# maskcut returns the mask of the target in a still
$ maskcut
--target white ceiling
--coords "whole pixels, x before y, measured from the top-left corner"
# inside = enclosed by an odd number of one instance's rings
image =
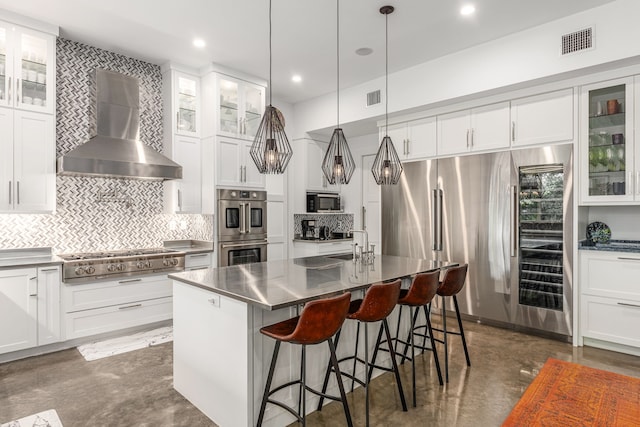
[[[63,37],[159,64],[171,61],[198,69],[212,62],[268,80],[268,0],[0,0],[0,8],[58,25]],[[389,71],[393,72],[413,65],[616,0],[343,0],[340,4],[341,87],[348,87],[384,75],[384,17],[378,9],[385,4],[392,4],[397,10],[389,16]],[[293,103],[334,91],[336,87],[336,1],[322,0],[272,0],[273,40],[273,97]],[[458,12],[463,3],[474,3],[477,11],[474,17],[464,18]],[[203,50],[192,46],[193,37],[202,37],[208,44]],[[355,50],[362,47],[373,48],[373,54],[363,57],[355,54]],[[296,72],[303,77],[302,83],[293,83],[290,78]]]

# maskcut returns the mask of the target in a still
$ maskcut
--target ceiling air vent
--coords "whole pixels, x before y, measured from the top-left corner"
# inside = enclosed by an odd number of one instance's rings
[[[588,28],[571,33],[563,35],[562,38],[562,55],[566,55],[572,53],[584,50],[591,49],[593,46],[593,27]]]
[[[367,93],[367,103],[366,105],[367,107],[375,105],[380,103],[381,101],[381,90],[377,90],[372,92]]]

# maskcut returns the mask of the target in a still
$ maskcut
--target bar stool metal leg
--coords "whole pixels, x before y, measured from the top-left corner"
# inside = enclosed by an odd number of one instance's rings
[[[277,358],[281,342],[280,341],[276,341],[271,363],[270,366],[264,393],[257,423],[258,426],[261,426],[263,421],[266,406],[268,399],[272,381],[274,374]]]
[[[331,362],[335,371],[340,395],[347,421],[348,427],[352,427],[353,425],[349,409],[346,398],[346,395],[342,381],[341,375],[337,358],[336,354],[336,350],[332,340],[327,340],[330,350],[330,356]]]
[[[459,332],[461,336],[464,351],[466,359],[467,365],[467,366],[471,367],[470,359],[468,351],[465,337],[462,323],[458,304],[457,299],[455,294],[453,297],[453,299],[459,327]]]

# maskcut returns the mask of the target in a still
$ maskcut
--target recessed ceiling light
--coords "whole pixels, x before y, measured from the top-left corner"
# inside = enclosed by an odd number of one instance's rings
[[[301,76],[296,74],[297,75],[293,75],[291,79],[292,79],[293,82],[298,83],[302,81],[302,77]]]
[[[373,51],[372,49],[367,47],[363,47],[356,50],[355,52],[357,55],[364,56],[370,55]]]
[[[193,40],[193,44],[195,47],[202,48],[206,46],[206,44],[204,40],[199,38],[197,38]]]
[[[464,16],[468,16],[473,14],[474,12],[475,14],[475,6],[471,4],[465,4],[460,10],[460,14]]]

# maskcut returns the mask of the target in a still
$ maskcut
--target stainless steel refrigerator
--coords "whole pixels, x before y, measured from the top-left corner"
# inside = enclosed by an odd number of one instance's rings
[[[571,146],[553,146],[539,148],[406,163],[400,184],[382,187],[382,250],[384,254],[456,261],[469,264],[467,282],[458,300],[462,312],[490,323],[515,325],[567,336],[572,334],[571,316],[572,308],[572,183],[573,155]]]

